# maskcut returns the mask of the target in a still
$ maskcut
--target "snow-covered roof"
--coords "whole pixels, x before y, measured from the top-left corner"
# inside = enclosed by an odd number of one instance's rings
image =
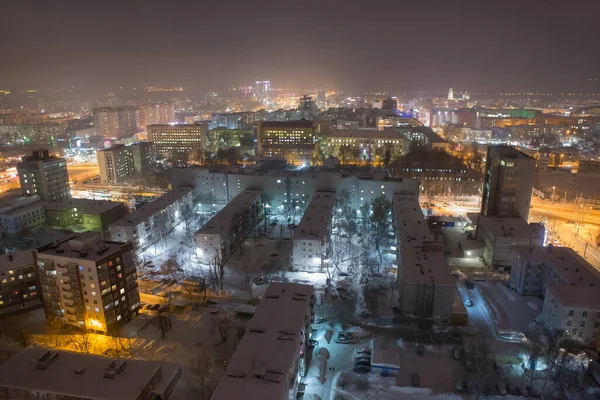
[[[393,198],[393,224],[395,229],[397,242],[398,246],[420,246],[427,241],[431,241],[433,237],[427,225],[421,208],[417,196],[409,195],[395,195]]]
[[[7,270],[20,267],[27,266],[32,266],[35,264],[34,259],[34,250],[25,250],[11,253],[4,255],[0,255],[0,270]]]
[[[59,202],[45,202],[44,205],[45,209],[60,211],[74,207],[81,208],[81,211],[84,211],[89,214],[100,214],[112,209],[125,206],[123,202],[114,202],[110,200],[102,200],[84,199],[72,198]]]
[[[262,190],[245,190],[239,194],[233,199],[222,209],[217,213],[201,228],[196,233],[196,235],[203,235],[210,234],[221,235],[229,230],[232,224],[234,219],[239,217],[241,213],[248,209],[248,207],[255,203],[262,193]]]
[[[298,226],[294,231],[294,240],[316,240],[321,241],[326,233],[332,219],[336,198],[336,194],[332,192],[317,191],[313,196]]]
[[[600,272],[578,254],[572,248],[548,246],[546,247],[540,246],[515,246],[514,250],[516,254],[526,262],[537,264],[544,264],[549,268],[557,275],[560,282],[547,284],[547,289],[564,305],[582,306],[593,305],[600,308]]]
[[[164,379],[172,378],[172,373],[164,373],[173,368],[181,368],[175,364],[144,361],[129,359],[121,373],[116,373],[112,379],[106,379],[104,375],[112,359],[98,356],[62,351],[58,352],[58,357],[45,368],[36,367],[40,358],[47,353],[49,349],[39,348],[24,348],[0,366],[0,386],[57,395],[61,397],[104,400],[132,400],[140,398],[142,392],[162,383],[161,374]],[[115,360],[115,367],[120,366],[123,360]],[[153,386],[152,379],[157,379]]]
[[[97,232],[85,232],[58,243],[53,243],[42,247],[37,250],[38,257],[43,259],[49,256],[53,258],[58,257],[63,258],[96,261],[104,258],[116,252],[131,250],[132,246],[131,242],[121,243],[103,240],[101,235]]]
[[[376,336],[373,340],[373,346],[371,356],[371,365],[375,367],[393,369],[399,369],[400,357],[400,348],[398,345],[398,340],[386,337]]]
[[[242,399],[251,400],[280,399],[287,398],[288,394],[290,374],[296,370],[300,348],[305,334],[305,326],[309,325],[311,297],[315,294],[313,286],[303,284],[271,282],[247,327],[246,331],[228,365],[226,373],[220,382],[211,399],[216,400]]]
[[[543,230],[539,224],[529,224],[521,218],[515,217],[514,218],[508,217],[495,217],[480,215],[477,222],[480,227],[484,228],[496,237],[508,237],[525,240],[531,238],[542,240],[544,235]]]
[[[421,283],[443,285],[455,285],[454,279],[452,278],[446,258],[440,245],[436,243],[429,243],[425,242],[422,247],[404,246],[399,247],[400,258],[398,274],[399,279],[402,278],[404,283]]]
[[[143,206],[127,216],[113,224],[112,226],[123,227],[129,227],[136,226],[147,221],[153,215],[165,209],[191,192],[192,188],[179,188],[169,191],[151,202]]]

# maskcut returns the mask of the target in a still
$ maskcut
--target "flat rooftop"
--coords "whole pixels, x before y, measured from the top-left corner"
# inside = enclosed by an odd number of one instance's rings
[[[11,195],[0,198],[0,214],[9,214],[14,211],[29,207],[36,207],[40,206],[41,201],[40,197],[36,195],[34,196]]]
[[[531,238],[543,240],[544,230],[539,224],[529,224],[523,219],[516,217],[512,218],[508,217],[495,217],[479,215],[477,222],[480,227],[484,228],[495,236],[498,237],[511,237],[519,239],[529,239]]]
[[[400,267],[402,270],[402,276],[405,283],[449,285],[455,286],[455,282],[450,272],[448,263],[441,247],[438,243],[425,243],[422,247],[406,246],[399,247],[399,261],[398,265],[399,271],[398,273],[400,277]]]
[[[185,187],[171,190],[149,203],[136,210],[127,216],[113,224],[114,226],[123,227],[134,227],[148,220],[150,217],[171,205],[185,196],[193,190],[190,188]]]
[[[21,267],[27,266],[31,266],[35,265],[34,256],[34,250],[24,250],[22,251],[14,252],[3,255],[0,255],[0,270],[8,270]]]
[[[306,322],[306,316],[310,316],[310,302],[315,290],[312,285],[271,282],[247,327],[246,331],[229,363],[226,371],[211,399],[216,400],[242,399],[251,400],[281,399],[287,397],[285,390],[290,371],[295,368],[294,364],[299,356],[301,333]]]
[[[275,127],[290,128],[309,128],[313,127],[313,122],[308,120],[300,119],[302,120],[279,121],[262,121],[260,125],[264,128],[271,128]]]
[[[79,208],[89,214],[100,214],[115,208],[121,207],[125,204],[121,202],[116,202],[109,200],[104,200],[82,199],[73,198],[59,202],[46,202],[44,205],[45,209],[60,211],[75,207]]]
[[[221,235],[230,229],[231,226],[234,219],[239,217],[241,212],[243,212],[261,196],[263,190],[245,190],[239,194],[233,199],[222,209],[216,214],[201,228],[196,233],[196,235],[203,234],[208,234]]]
[[[120,243],[103,240],[101,234],[94,232],[85,232],[58,243],[53,243],[39,248],[37,252],[40,259],[43,259],[45,255],[50,256],[90,260],[91,261],[97,261],[119,250],[126,246],[132,247],[131,243]]]
[[[422,210],[418,201],[418,197],[413,195],[395,195],[392,202],[393,218],[393,224],[395,231],[397,244],[401,246],[420,246],[425,242],[433,240],[433,237],[426,223]]]
[[[335,192],[331,192],[317,191],[313,196],[300,222],[294,231],[293,240],[322,240],[331,222],[336,200],[336,196]]]
[[[559,296],[562,303],[593,304],[600,306],[600,272],[578,254],[572,249],[567,247],[544,246],[515,246],[514,250],[516,254],[524,260],[535,263],[543,263],[552,269],[558,276],[562,283],[548,284],[547,287],[553,286],[555,294]]]
[[[490,155],[493,157],[502,158],[525,159],[532,159],[532,157],[513,147],[504,145],[499,145],[497,146],[490,146],[489,149]]]
[[[546,288],[562,305],[566,307],[600,309],[600,291],[597,283],[594,287],[578,285],[580,286],[575,286],[564,283],[548,283]]]
[[[34,391],[50,393],[60,396],[102,400],[134,400],[139,398],[143,389],[147,388],[153,377],[161,372],[161,365],[168,366],[171,364],[128,359],[124,370],[111,379],[102,377],[104,373],[109,367],[109,363],[113,360],[99,356],[62,351],[58,351],[58,359],[48,365],[46,369],[36,368],[39,359],[47,353],[49,349],[39,348],[25,348],[0,366],[0,386],[21,389],[27,391]],[[123,360],[115,360],[116,367],[120,365]],[[76,369],[84,373],[75,373]]]

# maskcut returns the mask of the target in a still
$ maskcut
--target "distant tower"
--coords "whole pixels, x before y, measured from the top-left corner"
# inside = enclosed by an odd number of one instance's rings
[[[448,94],[448,100],[454,100],[454,93],[452,88],[450,88]]]

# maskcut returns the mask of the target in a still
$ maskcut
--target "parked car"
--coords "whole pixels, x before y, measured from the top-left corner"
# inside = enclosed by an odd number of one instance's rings
[[[465,306],[467,307],[471,307],[473,306],[473,302],[469,299],[465,299],[464,302]]]
[[[354,350],[355,356],[358,355],[362,355],[362,354],[366,355],[370,357],[371,355],[371,351],[369,348],[363,347],[359,347]]]
[[[420,386],[420,375],[417,373],[412,373],[411,378],[411,382],[413,386]]]
[[[314,339],[309,339],[308,344],[309,346],[313,346],[314,347],[318,345],[318,341]]]
[[[460,360],[462,356],[462,350],[459,345],[455,345],[453,348],[453,358],[456,360]]]
[[[369,366],[371,365],[370,360],[359,359],[361,360],[356,360],[354,361],[354,365],[360,365]]]
[[[354,358],[354,363],[366,362],[366,363],[370,364],[371,358],[370,356],[359,355],[355,355]]]
[[[474,289],[475,287],[474,282],[470,280],[466,280],[465,283],[465,284],[468,290],[469,289]]]
[[[424,355],[425,350],[425,346],[422,344],[418,344],[416,348],[416,351],[417,355],[422,356]]]

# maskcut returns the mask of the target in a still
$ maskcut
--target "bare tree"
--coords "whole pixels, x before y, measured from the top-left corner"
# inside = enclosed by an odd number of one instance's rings
[[[218,332],[221,339],[221,343],[227,342],[228,338],[229,332],[232,326],[232,322],[230,318],[226,315],[217,319],[215,322],[216,327]]]
[[[472,362],[472,375],[475,399],[479,399],[487,393],[492,386],[495,385],[497,377],[493,370],[492,361],[490,354],[489,346],[485,338],[480,335],[469,337],[468,346],[468,352],[470,355]]]
[[[209,400],[215,388],[214,369],[214,356],[211,352],[204,348],[201,348],[199,352],[191,361],[191,371],[195,378],[192,382],[197,385],[200,392],[200,400]]]
[[[214,283],[213,289],[216,289],[216,286],[219,285],[221,290],[223,290],[224,271],[225,263],[225,259],[220,250],[216,250],[212,257],[209,261],[209,269],[213,279],[212,278],[213,285]]]

